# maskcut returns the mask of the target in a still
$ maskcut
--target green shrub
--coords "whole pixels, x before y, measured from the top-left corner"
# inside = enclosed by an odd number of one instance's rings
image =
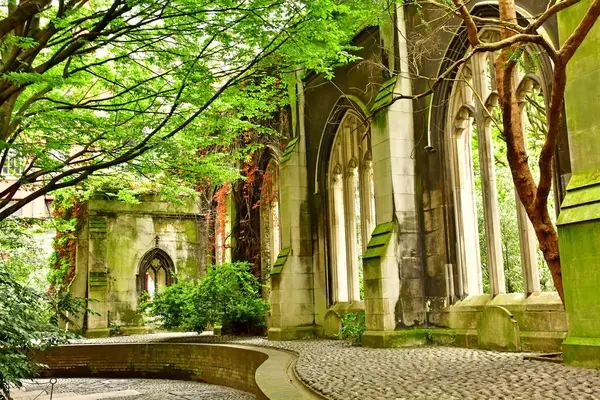
[[[0,398],[7,397],[10,389],[9,385],[13,384],[19,387],[22,379],[35,377],[39,365],[30,359],[27,355],[27,351],[43,350],[50,346],[66,342],[72,335],[68,332],[57,327],[51,320],[54,315],[53,310],[48,307],[43,294],[30,287],[19,282],[4,270],[0,269],[0,391]]]
[[[158,294],[152,299],[148,297],[147,301],[140,303],[140,307],[146,310],[152,316],[157,317],[158,323],[164,328],[171,329],[183,327],[188,316],[188,304],[195,288],[194,283],[184,282],[174,284],[170,286],[163,288],[162,292]]]
[[[45,230],[23,219],[11,218],[0,222],[0,399],[9,398],[10,385],[20,386],[23,379],[36,377],[39,365],[27,356],[27,352],[42,350],[57,344],[64,343],[75,335],[58,327],[68,324],[70,330],[79,328],[74,322],[80,320],[87,308],[88,300],[72,296],[69,292],[58,287],[49,291],[44,279],[47,268],[45,259],[46,254],[40,243],[38,234]]]
[[[144,305],[151,316],[156,317],[158,321],[163,327],[168,329],[179,328],[201,332],[208,324],[222,326],[223,332],[242,333],[264,331],[266,314],[269,309],[269,304],[260,298],[260,283],[258,279],[251,271],[249,263],[238,262],[212,266],[197,285],[190,283],[179,283],[170,286]]]
[[[357,345],[361,344],[361,338],[366,329],[365,318],[365,312],[366,311],[362,310],[357,313],[349,313],[345,315],[342,319],[342,326],[341,335],[342,339],[350,341],[352,344]]]
[[[119,324],[112,322],[111,322],[109,326],[109,336],[111,337],[115,336],[119,336],[123,334],[123,332],[121,327]]]

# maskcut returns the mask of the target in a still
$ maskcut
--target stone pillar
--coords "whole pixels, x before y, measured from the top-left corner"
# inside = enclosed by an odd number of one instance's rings
[[[515,195],[518,221],[519,237],[521,252],[521,258],[524,290],[527,295],[532,293],[541,291],[539,276],[539,270],[537,262],[537,243],[533,226],[527,216],[525,209],[520,200],[515,189]]]
[[[539,277],[539,270],[537,258],[537,252],[538,244],[534,228],[526,213],[526,211],[519,197],[515,186],[514,193],[517,212],[520,245],[524,292],[528,295],[537,292],[541,292],[541,287]],[[521,116],[522,126],[525,126],[526,113],[525,109],[527,93],[531,91],[534,84],[532,80],[527,80],[522,88],[523,92],[519,94],[520,98]],[[527,132],[523,132],[524,137],[527,141]]]
[[[478,153],[480,165],[483,204],[485,236],[487,252],[487,260],[490,282],[490,291],[493,296],[506,293],[502,251],[500,217],[497,191],[492,130],[487,110],[479,105],[475,116],[478,139]],[[486,101],[490,93],[485,67],[487,59],[485,54],[478,54],[472,58],[473,80],[475,91]]]
[[[88,267],[90,254],[89,253],[89,226],[86,220],[85,222],[77,233],[78,238],[77,242],[76,259],[76,272],[72,282],[69,287],[69,292],[75,297],[88,298]],[[71,317],[74,323],[64,327],[71,330],[83,330],[88,328],[84,325],[85,319],[83,314],[76,318]]]
[[[360,288],[358,284],[359,280],[358,260],[356,256],[358,254],[356,238],[357,239],[356,218],[346,218],[346,257],[347,261],[348,301],[351,302],[360,301]],[[345,178],[345,185],[346,211],[349,216],[356,216],[360,209],[360,207],[357,211],[355,195],[357,189],[356,182],[357,167],[353,166],[348,172]]]
[[[89,246],[88,265],[88,292],[87,297],[97,300],[89,304],[89,308],[96,312],[97,315],[88,313],[87,329],[89,330],[109,328],[110,318],[107,300],[109,281],[107,265],[107,222],[105,217],[97,216],[90,212],[87,223],[88,227],[89,237],[88,242]]]
[[[375,206],[377,226],[374,231],[365,254],[365,300],[367,331],[363,337],[363,346],[384,347],[397,345],[391,338],[399,336],[393,329],[415,327],[425,323],[424,280],[419,247],[418,220],[416,202],[417,195],[415,182],[414,135],[412,100],[399,100],[377,113],[371,128],[375,190]],[[390,21],[399,30],[396,37],[383,28],[382,33],[385,48],[398,47],[400,63],[393,92],[410,95],[411,91],[403,7],[398,7],[396,21]],[[371,258],[373,246],[379,247],[384,237],[387,245]]]
[[[308,180],[306,164],[306,149],[304,129],[304,107],[303,86],[298,83],[298,125],[295,138],[290,141],[282,154],[279,173],[281,245],[282,250],[272,270],[271,283],[271,325],[268,334],[270,340],[292,340],[314,335],[313,271],[312,266],[312,244],[310,214],[308,207]]]
[[[394,222],[389,222],[376,226],[363,258],[364,276],[366,331],[362,337],[362,344],[366,347],[392,347],[395,341],[396,315],[396,307],[400,294],[400,286],[398,276],[398,262],[395,254],[396,250],[397,236]]]
[[[598,109],[600,102],[600,62],[600,24],[596,23],[568,65],[567,73],[568,81],[565,100],[570,152],[573,174],[567,189],[567,195],[561,206],[561,211],[558,222],[561,258],[567,316],[569,332],[567,338],[563,343],[564,363],[572,365],[600,367],[600,147],[600,119],[598,119]],[[564,43],[583,16],[591,1],[585,0],[559,13],[559,30],[561,42]]]

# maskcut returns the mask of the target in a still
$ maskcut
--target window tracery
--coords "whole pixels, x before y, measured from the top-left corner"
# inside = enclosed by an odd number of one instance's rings
[[[362,254],[365,250],[371,233],[375,226],[374,186],[370,134],[368,127],[360,117],[352,112],[347,112],[339,126],[334,138],[329,161],[328,178],[330,253],[331,284],[334,302],[353,302],[361,299]]]
[[[157,294],[158,294],[167,286],[171,285],[173,282],[173,272],[174,268],[173,263],[169,256],[163,251],[159,249],[153,249],[145,255],[140,264],[139,277],[140,282],[139,287],[139,292],[147,292],[152,299]]]
[[[458,73],[451,93],[447,126],[447,140],[453,191],[457,239],[458,289],[463,296],[487,292],[493,295],[509,292],[522,292],[529,293],[541,291],[540,274],[546,267],[537,250],[537,242],[533,228],[516,193],[506,158],[506,146],[501,133],[501,123],[494,69],[495,53],[481,53],[474,56]],[[522,111],[522,123],[525,129],[532,170],[536,171],[536,163],[545,133],[545,108],[543,71],[535,48],[531,47],[525,53],[516,72],[518,76],[518,94]],[[500,35],[494,30],[484,30],[481,35],[482,41],[496,41]],[[549,279],[544,279],[544,288],[550,286]]]

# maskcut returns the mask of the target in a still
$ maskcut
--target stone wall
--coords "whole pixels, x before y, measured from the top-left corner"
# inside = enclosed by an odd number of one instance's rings
[[[128,204],[121,201],[93,199],[85,204],[84,222],[78,235],[77,266],[76,276],[70,290],[76,296],[92,298],[97,301],[91,303],[90,308],[101,315],[88,314],[86,329],[108,329],[111,325],[134,326],[144,324],[137,309],[140,292],[140,262],[147,253],[159,249],[171,259],[174,269],[173,273],[179,280],[196,280],[206,271],[207,249],[201,239],[208,237],[208,223],[201,215],[198,207],[192,200],[182,205],[159,201],[149,198],[138,204]]]
[[[60,346],[49,349],[36,355],[36,361],[49,366],[42,372],[42,376],[59,378],[74,377],[141,378],[193,380],[226,386],[256,394],[255,371],[269,356],[258,351],[244,350],[239,348],[215,345],[164,343],[166,344],[116,344]]]
[[[269,399],[288,400],[324,398],[310,389],[295,376],[294,367],[297,357],[289,353],[272,349],[233,345],[186,343],[162,343],[140,344],[125,343],[121,344],[76,345],[53,347],[33,355],[36,361],[45,365],[41,372],[41,376],[58,378],[79,377],[145,378],[191,380],[226,386],[254,394],[260,400]]]
[[[565,96],[566,113],[573,169],[573,175],[567,190],[567,195],[561,206],[561,214],[559,218],[559,239],[566,308],[569,322],[569,334],[563,345],[564,360],[566,364],[598,368],[600,364],[600,264],[600,165],[598,155],[600,151],[600,121],[598,117],[598,106],[600,98],[600,26],[597,21],[569,63],[567,69],[567,84]],[[580,3],[561,12],[559,16],[561,42],[565,43],[577,27],[592,2],[588,0]]]

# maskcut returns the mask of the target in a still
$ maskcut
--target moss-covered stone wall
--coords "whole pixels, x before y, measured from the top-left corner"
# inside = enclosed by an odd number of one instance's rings
[[[568,65],[565,104],[573,169],[573,175],[567,189],[567,195],[561,206],[561,213],[558,221],[562,271],[569,332],[568,336],[563,345],[564,360],[566,364],[599,368],[600,366],[600,266],[600,165],[598,158],[600,151],[600,121],[598,117],[598,105],[600,101],[600,26],[597,21]],[[586,0],[559,13],[560,39],[564,43],[579,24],[591,2]]]
[[[208,225],[206,220],[200,213],[199,207],[191,200],[181,205],[160,201],[150,198],[138,204],[130,204],[113,200],[91,200],[86,204],[87,212],[78,236],[77,275],[70,290],[75,294],[95,299],[90,307],[100,315],[88,314],[85,328],[89,330],[109,328],[113,325],[126,326],[137,326],[143,324],[141,316],[137,309],[140,292],[140,263],[145,254],[154,249],[159,249],[165,252],[173,262],[175,275],[178,280],[196,280],[205,272],[206,252],[205,246],[201,246],[201,237],[208,234]]]

